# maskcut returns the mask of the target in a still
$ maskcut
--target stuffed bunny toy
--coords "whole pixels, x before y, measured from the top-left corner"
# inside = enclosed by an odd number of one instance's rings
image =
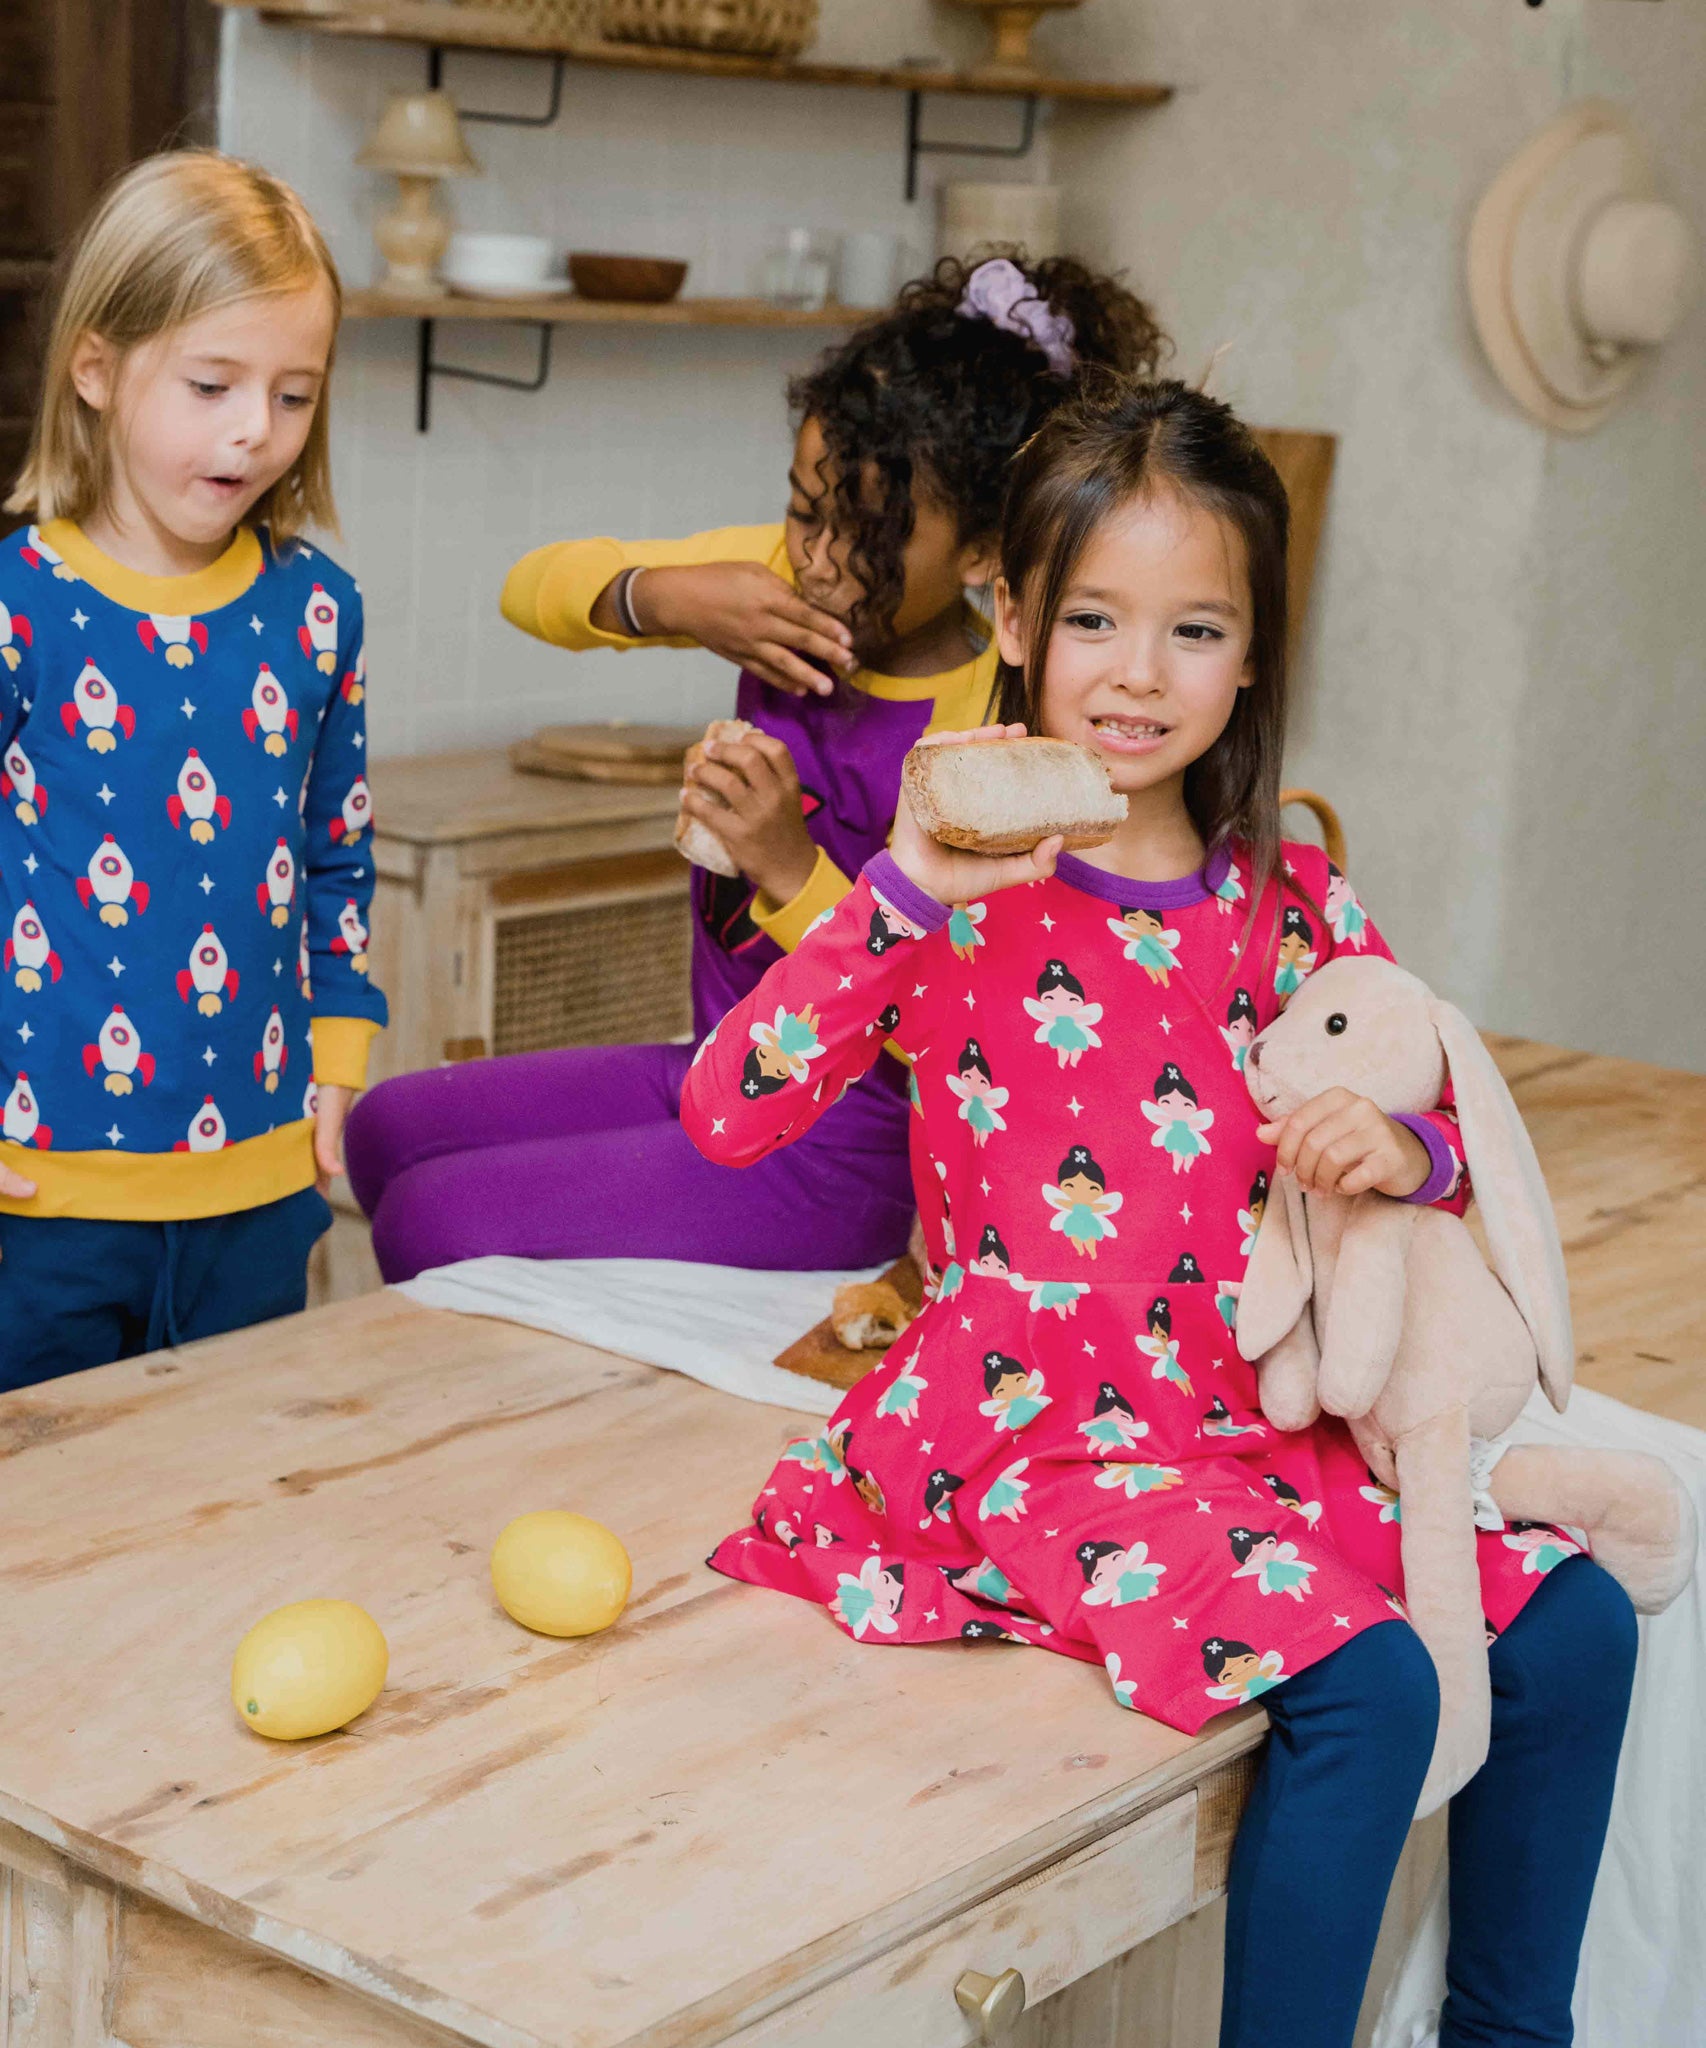
[[[1322,1410],[1344,1418],[1375,1477],[1400,1492],[1406,1605],[1439,1670],[1441,1727],[1418,1812],[1430,1812],[1470,1779],[1486,1756],[1491,1705],[1477,1561],[1472,1455],[1513,1425],[1538,1380],[1560,1411],[1573,1385],[1574,1350],[1561,1246],[1539,1163],[1504,1081],[1469,1020],[1389,960],[1362,956],[1333,961],[1313,975],[1247,1051],[1249,1092],[1267,1119],[1280,1117],[1333,1086],[1367,1096],[1389,1115],[1434,1108],[1449,1070],[1468,1168],[1495,1271],[1490,1271],[1464,1222],[1447,1212],[1368,1193],[1348,1197],[1302,1194],[1291,1176],[1279,1176],[1267,1203],[1240,1295],[1235,1333],[1242,1356],[1258,1363],[1263,1412],[1278,1429],[1306,1428]],[[1664,1608],[1690,1579],[1696,1542],[1692,1499],[1661,1460],[1641,1454],[1516,1445],[1497,1458],[1488,1483],[1496,1513],[1512,1520],[1556,1522],[1585,1532],[1595,1555],[1646,1613]]]

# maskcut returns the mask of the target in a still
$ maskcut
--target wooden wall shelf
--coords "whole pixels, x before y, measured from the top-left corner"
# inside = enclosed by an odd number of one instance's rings
[[[395,297],[376,289],[358,289],[345,294],[345,317],[361,319],[473,320],[550,325],[617,324],[665,327],[696,326],[801,329],[848,328],[874,314],[831,304],[813,311],[780,307],[755,298],[683,298],[660,304],[586,300],[572,294],[493,300],[447,293],[424,299]]]

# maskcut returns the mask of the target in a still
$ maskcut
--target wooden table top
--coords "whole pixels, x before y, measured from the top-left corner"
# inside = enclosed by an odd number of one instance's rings
[[[659,845],[669,845],[679,805],[679,786],[602,783],[519,772],[500,748],[376,760],[369,769],[377,837],[419,845],[450,844],[513,833],[656,819],[659,823]]]
[[[119,1883],[493,2048],[685,2048],[713,2040],[1175,1794],[1260,1738],[1259,1712],[1228,1716],[1198,1743],[1114,1708],[1096,1668],[1005,1646],[880,1649],[849,1642],[818,1609],[714,1577],[701,1559],[745,1513],[793,1418],[564,1340],[375,1296],[182,1351],[127,1363],[0,1399],[0,1816]],[[1500,1041],[1556,1193],[1575,1292],[1583,1383],[1686,1419],[1706,1423],[1706,1304],[1697,1278],[1706,1220],[1706,1079]],[[303,1745],[272,1745],[241,1728],[228,1702],[229,1657],[244,1628],[274,1605],[315,1594],[355,1598],[376,1615],[392,1646],[389,1688],[352,1730]],[[635,1594],[618,1628],[578,1644],[528,1636],[495,1608],[486,1574],[489,1545],[513,1513],[572,1505],[615,1526],[634,1555]]]

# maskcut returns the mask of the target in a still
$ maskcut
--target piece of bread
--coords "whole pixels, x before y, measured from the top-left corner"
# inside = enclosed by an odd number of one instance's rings
[[[899,1293],[886,1279],[870,1283],[847,1283],[835,1290],[830,1317],[838,1342],[848,1350],[881,1349],[893,1343],[908,1328],[911,1318]]]
[[[739,874],[739,870],[721,840],[711,828],[682,809],[678,817],[673,836],[677,849],[689,862],[731,879]],[[702,740],[688,747],[684,759],[684,770],[690,771],[703,756],[704,741],[731,742],[742,739],[758,729],[747,721],[736,719],[720,719],[709,722]],[[716,802],[723,801],[712,792],[705,791]]]
[[[1088,749],[1064,740],[1025,738],[935,744],[913,748],[904,759],[902,778],[904,792],[922,829],[943,844],[988,856],[1027,852],[1048,836],[1062,835],[1068,850],[1107,842],[1127,814],[1127,799],[1112,790],[1104,763]]]

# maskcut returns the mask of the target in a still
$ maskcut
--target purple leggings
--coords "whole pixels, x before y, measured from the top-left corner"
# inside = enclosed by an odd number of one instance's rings
[[[892,1145],[873,1144],[872,1124],[852,1099],[830,1112],[805,1139],[743,1170],[715,1165],[702,1158],[678,1123],[679,1098],[693,1048],[668,1044],[566,1049],[460,1064],[401,1076],[381,1084],[357,1103],[347,1127],[346,1160],[352,1190],[373,1224],[374,1250],[388,1283],[458,1260],[494,1253],[534,1258],[658,1257],[754,1268],[801,1270],[858,1267],[897,1257],[905,1248],[914,1208],[902,1125]]]

